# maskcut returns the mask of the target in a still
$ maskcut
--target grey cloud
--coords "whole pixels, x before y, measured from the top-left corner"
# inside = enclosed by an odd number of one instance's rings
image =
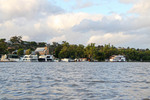
[[[80,32],[78,31],[82,32],[95,31],[99,31],[112,32],[119,31],[117,30],[121,28],[120,23],[121,25],[120,21],[116,20],[110,21],[106,18],[102,18],[104,19],[101,21],[97,21],[87,20],[87,19],[82,21],[79,25],[74,26],[73,29],[75,31],[76,31]]]
[[[104,17],[101,21],[97,21],[87,20],[88,19],[81,21],[81,23],[80,24],[75,26],[71,29],[73,29],[73,31],[77,32],[81,32],[85,33],[83,32],[96,31],[102,31],[107,33],[110,32],[112,33],[117,32],[121,32],[134,31],[142,29],[150,26],[150,20],[145,20],[145,18],[141,17],[143,18],[138,17],[128,18],[121,19],[123,20],[113,19],[113,20],[106,17]]]

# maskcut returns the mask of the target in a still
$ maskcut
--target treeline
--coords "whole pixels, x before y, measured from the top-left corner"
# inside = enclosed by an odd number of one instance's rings
[[[45,47],[46,43],[44,42],[36,43],[38,42],[33,41],[29,42],[31,41],[23,41],[21,36],[14,36],[10,38],[11,39],[6,42],[6,39],[0,39],[0,54],[17,54],[18,52],[18,55],[23,55],[23,54],[26,49],[26,54],[30,54],[32,50],[33,51],[38,47]]]
[[[95,43],[92,43],[86,46],[85,46],[81,44],[78,45],[74,44],[69,44],[68,42],[64,41],[60,44],[54,41],[51,45],[49,45],[50,54],[54,55],[57,58],[73,58],[71,59],[78,58],[87,58],[91,60],[105,61],[105,60],[110,58],[110,56],[115,55],[123,55],[126,57],[127,61],[150,61],[150,50],[148,49],[143,49],[127,48],[118,48],[114,46],[109,44],[105,45],[100,45],[96,46]],[[0,54],[10,54],[15,53],[19,55],[23,55],[23,51],[26,50],[26,54],[30,54],[32,50],[33,51],[38,47],[46,47],[44,46],[48,43],[42,42],[38,42],[40,43],[33,41],[23,41],[21,36],[13,36],[15,37],[11,37],[9,41],[6,42],[6,39],[0,39]]]

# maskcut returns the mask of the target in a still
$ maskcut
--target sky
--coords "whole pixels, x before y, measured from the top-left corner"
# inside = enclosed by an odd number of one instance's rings
[[[150,4],[149,0],[0,0],[0,38],[5,38],[8,40],[13,36],[22,36],[23,41],[28,41],[47,42],[47,43],[67,41],[71,44],[82,44],[87,45],[91,43],[96,43],[96,45],[100,45],[109,44],[120,47],[146,48],[150,48]]]

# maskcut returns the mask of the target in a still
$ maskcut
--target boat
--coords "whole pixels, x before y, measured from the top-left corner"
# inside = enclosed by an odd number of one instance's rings
[[[126,60],[125,56],[121,55],[114,55],[110,57],[109,61],[112,62],[125,62]]]
[[[87,58],[77,58],[73,60],[76,62],[87,62]]]
[[[62,60],[61,58],[61,62],[75,62],[74,59],[67,58],[63,58]]]
[[[1,62],[16,62],[20,61],[20,60],[17,54],[10,54],[6,55],[7,54],[1,56]]]
[[[38,61],[41,62],[52,62],[53,60],[53,55],[41,55],[40,57],[39,55]]]
[[[22,59],[21,57],[21,61],[24,62],[38,62],[38,56],[36,55],[24,55]]]

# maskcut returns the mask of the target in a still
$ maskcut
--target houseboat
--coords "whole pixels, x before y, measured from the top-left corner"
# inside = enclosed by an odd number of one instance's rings
[[[39,55],[38,61],[41,62],[52,62],[53,60],[53,55],[41,55],[40,57]]]
[[[1,62],[16,62],[20,61],[19,57],[15,54],[13,54],[5,55],[7,54],[1,56]]]
[[[36,55],[24,55],[22,59],[21,57],[21,61],[26,62],[38,62],[38,56]]]
[[[114,55],[110,57],[109,61],[112,62],[125,62],[126,60],[125,56],[121,55]]]

